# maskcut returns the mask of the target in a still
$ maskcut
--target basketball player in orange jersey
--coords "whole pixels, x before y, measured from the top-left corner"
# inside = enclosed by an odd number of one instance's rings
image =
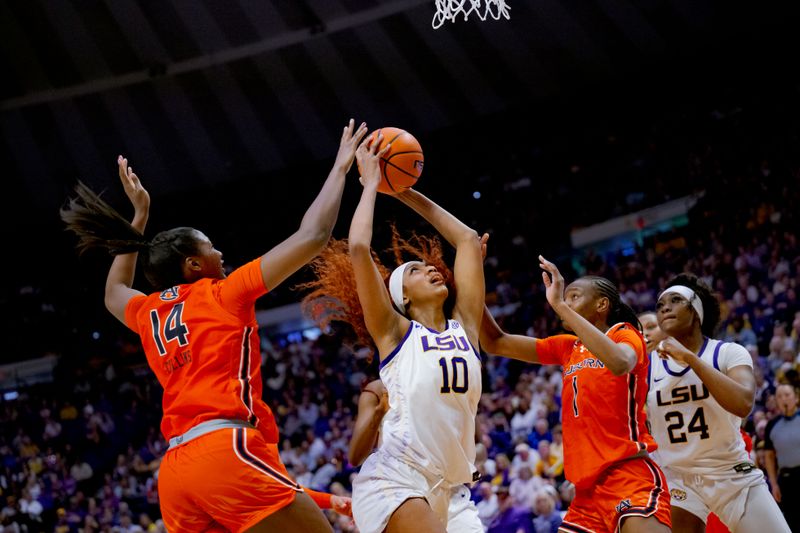
[[[593,276],[579,278],[564,289],[564,279],[555,265],[540,256],[547,299],[572,335],[558,335],[541,339],[504,333],[486,309],[482,325],[481,344],[487,352],[506,355],[528,362],[563,365],[562,419],[566,478],[576,485],[576,495],[558,531],[571,532],[649,532],[658,533],[670,531],[669,493],[664,475],[647,454],[657,447],[645,424],[644,406],[647,392],[648,357],[635,313],[621,301],[616,287],[607,279]]]
[[[60,213],[68,228],[78,235],[80,252],[99,247],[115,256],[106,280],[105,305],[113,315],[140,336],[149,365],[164,388],[162,432],[170,444],[159,469],[160,506],[167,530],[176,532],[203,531],[276,531],[331,532],[331,526],[310,496],[290,478],[277,453],[278,431],[272,412],[261,398],[260,355],[254,301],[305,265],[325,247],[337,217],[346,176],[360,142],[366,132],[365,123],[356,128],[352,119],[343,131],[336,161],[318,196],[308,208],[297,231],[264,255],[225,275],[221,254],[204,234],[194,228],[180,227],[158,233],[150,241],[142,235],[149,215],[150,197],[123,157],[118,159],[120,179],[135,211],[131,224],[88,188],[79,183],[77,197]],[[131,288],[139,251],[144,274],[157,291],[148,296]]]

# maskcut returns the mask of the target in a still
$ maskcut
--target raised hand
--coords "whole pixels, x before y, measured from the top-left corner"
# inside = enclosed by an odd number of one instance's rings
[[[543,256],[539,255],[540,266],[544,271],[541,275],[546,288],[546,297],[551,306],[557,310],[558,306],[564,303],[564,292],[565,284],[564,279],[559,270],[554,264],[544,258]]]
[[[391,145],[389,142],[382,150],[377,150],[383,139],[382,133],[378,133],[377,137],[370,136],[363,140],[356,151],[356,157],[359,169],[362,174],[360,180],[363,186],[372,186],[377,187],[381,180],[380,165],[379,167],[380,158],[390,149]]]
[[[135,216],[147,216],[149,212],[150,202],[150,197],[148,192],[142,185],[138,177],[128,165],[128,160],[119,154],[118,161],[119,176],[126,194],[134,207],[135,212]]]
[[[340,142],[340,146],[336,159],[336,166],[344,169],[345,174],[351,168],[355,155],[357,149],[367,131],[367,126],[365,122],[361,123],[357,130],[355,128],[355,121],[351,118],[347,126],[344,127]]]
[[[482,259],[485,261],[487,254],[487,245],[489,237],[489,233],[484,233],[480,238],[481,251]]]

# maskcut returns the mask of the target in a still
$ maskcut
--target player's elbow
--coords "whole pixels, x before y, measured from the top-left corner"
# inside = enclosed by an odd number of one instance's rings
[[[369,241],[363,239],[353,238],[352,235],[348,242],[349,252],[351,257],[366,256],[370,256],[371,253],[370,249],[370,245]]]
[[[348,452],[348,460],[352,466],[360,466],[366,458],[365,454],[351,446]]]
[[[626,358],[622,359],[614,362],[614,363],[606,365],[610,372],[615,376],[622,376],[631,372],[635,367],[635,361],[631,361]]]
[[[299,232],[302,240],[309,249],[316,250],[318,254],[327,244],[331,235],[331,229],[313,227],[315,228],[301,228]]]
[[[622,376],[630,372],[630,369],[625,365],[607,365],[607,367],[612,374],[617,377]]]
[[[465,227],[459,234],[456,238],[456,247],[459,247],[463,245],[468,246],[473,246],[480,249],[480,238],[477,232],[471,228]]]
[[[754,405],[754,400],[745,398],[734,408],[735,409],[731,412],[735,415],[743,419],[747,418],[752,410]]]

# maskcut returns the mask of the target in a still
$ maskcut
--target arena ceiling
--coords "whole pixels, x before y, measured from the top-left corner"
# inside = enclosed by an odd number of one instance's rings
[[[30,214],[53,213],[76,178],[107,184],[119,152],[128,155],[155,194],[216,185],[239,176],[273,172],[305,161],[327,159],[334,154],[341,125],[351,115],[375,125],[397,124],[416,132],[426,132],[540,100],[586,81],[634,75],[639,66],[667,57],[692,54],[693,48],[748,31],[758,20],[775,16],[759,5],[736,9],[726,1],[674,0],[511,0],[511,21],[460,22],[432,30],[433,0],[11,0],[0,2],[1,49],[5,75],[0,88],[0,138],[6,193],[15,195],[12,207]]]

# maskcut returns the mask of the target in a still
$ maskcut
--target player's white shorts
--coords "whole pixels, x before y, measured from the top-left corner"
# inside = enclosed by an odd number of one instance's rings
[[[434,512],[447,527],[448,533],[483,533],[484,529],[478,516],[477,508],[470,499],[470,491],[466,486],[437,484],[439,480],[420,471],[393,457],[379,450],[368,457],[353,483],[352,508],[356,524],[362,533],[381,533],[386,527],[391,516],[402,503],[411,498],[424,498],[429,504]]]
[[[763,485],[766,490],[765,479],[762,472],[756,468],[747,473],[731,471],[727,473],[710,475],[690,474],[683,474],[662,466],[670,491],[670,501],[671,505],[685,510],[701,519],[705,523],[710,512],[715,513],[725,525],[734,530],[743,516],[750,488]]]

